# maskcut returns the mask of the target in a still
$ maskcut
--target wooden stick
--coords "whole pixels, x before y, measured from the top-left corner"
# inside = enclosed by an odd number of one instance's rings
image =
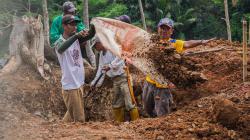
[[[224,47],[220,47],[222,48],[215,48],[201,51],[192,52],[188,52],[183,55],[185,56],[189,56],[199,54],[207,53],[211,52],[215,52],[219,51],[224,50]]]
[[[243,19],[242,23],[243,21],[243,82],[246,82],[247,72],[247,23],[245,19]]]

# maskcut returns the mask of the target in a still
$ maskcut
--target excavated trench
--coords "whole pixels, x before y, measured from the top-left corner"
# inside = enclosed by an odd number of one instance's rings
[[[239,43],[230,44],[222,40],[218,40],[211,43],[207,46],[202,46],[192,51],[200,51],[218,47],[225,47],[226,49],[216,52],[209,52],[188,56],[181,56],[181,58],[176,60],[176,56],[168,54],[171,53],[163,49],[163,55],[159,55],[159,52],[153,52],[155,65],[161,73],[165,73],[171,81],[178,87],[172,91],[176,102],[176,107],[173,112],[165,117],[150,119],[141,119],[135,123],[123,126],[133,130],[137,133],[142,135],[149,139],[153,139],[159,136],[162,136],[167,139],[180,138],[214,138],[220,139],[249,138],[250,134],[249,122],[250,118],[250,107],[249,96],[250,87],[241,84],[241,77],[242,63]],[[29,66],[23,66],[14,74],[20,76],[21,84],[16,84],[16,88],[21,92],[13,95],[13,99],[26,107],[29,112],[50,121],[61,119],[64,114],[66,109],[61,96],[60,71],[60,67],[51,63],[53,74],[48,81],[43,81],[37,72],[30,70]],[[100,122],[113,120],[111,107],[112,95],[112,82],[107,78],[105,84],[100,88],[93,91],[88,97],[84,97],[85,112],[87,121],[96,122]],[[137,70],[132,67],[131,72],[133,77],[135,94],[140,96],[144,76]],[[189,71],[195,71],[204,74],[208,81],[202,81],[197,80],[197,75],[186,78],[191,75]],[[88,83],[94,76],[93,72],[87,70],[86,82]],[[141,116],[146,117],[141,109],[140,111]],[[85,94],[89,91],[88,87],[85,87]],[[192,78],[193,82],[187,82]],[[164,67],[159,65],[164,63]],[[176,71],[179,75],[175,75]]]
[[[227,88],[227,85],[217,85],[212,83],[217,80],[215,79],[221,77],[226,73],[228,77],[233,76],[238,76],[233,73],[235,71],[239,73],[240,69],[241,61],[231,58],[231,60],[221,60],[224,62],[218,62],[217,59],[222,59],[220,54],[209,53],[195,56],[196,57],[181,56],[176,56],[173,51],[165,50],[156,51],[152,49],[151,57],[155,63],[155,66],[160,72],[165,74],[168,79],[178,87],[172,90],[177,107],[173,110],[180,109],[191,102],[191,101],[215,94],[224,88]],[[35,113],[45,118],[49,119],[53,114],[57,116],[62,117],[66,109],[63,102],[61,94],[60,73],[60,67],[51,63],[53,74],[50,79],[51,80],[41,82],[41,88],[30,94],[25,94],[24,97],[19,97],[30,112]],[[111,107],[112,101],[112,81],[106,77],[104,84],[101,88],[96,89],[90,93],[88,86],[85,86],[85,93],[89,95],[83,97],[84,100],[85,110],[87,121],[102,121],[113,120]],[[140,95],[142,92],[142,86],[145,78],[141,72],[132,67],[131,71],[134,85],[135,95]],[[87,68],[86,73],[86,83],[89,83],[94,76],[94,72]],[[200,76],[201,74],[208,75],[213,73],[209,79],[215,81],[207,82]],[[208,47],[216,47],[213,43]],[[37,74],[26,75],[29,76],[33,76]],[[139,107],[142,106],[139,100]],[[140,113],[144,115],[142,109]],[[216,77],[217,74],[222,76]],[[234,83],[240,81],[233,81]],[[218,71],[222,71],[219,74]],[[35,73],[34,71],[29,73]],[[196,74],[192,73],[196,72]]]

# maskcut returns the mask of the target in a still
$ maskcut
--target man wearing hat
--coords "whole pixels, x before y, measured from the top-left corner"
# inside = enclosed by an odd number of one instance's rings
[[[100,87],[104,81],[105,75],[109,76],[112,79],[113,83],[113,87],[114,93],[112,105],[115,120],[119,122],[124,122],[125,110],[129,111],[131,121],[135,120],[139,118],[139,114],[135,104],[132,103],[132,99],[130,93],[130,91],[128,86],[127,75],[124,68],[126,67],[125,64],[124,60],[116,56],[109,51],[104,48],[97,36],[95,42],[94,47],[95,49],[100,52],[98,69],[96,75],[94,79],[91,83],[91,87],[95,86],[96,87]]]
[[[63,16],[64,15],[68,14],[72,15],[76,15],[75,14],[76,9],[73,3],[69,1],[68,1],[63,4],[63,15],[60,15],[54,18],[51,25],[50,34],[50,38],[51,46],[53,47],[55,42],[59,39],[60,35],[63,34],[62,20]],[[78,22],[77,27],[77,32],[79,32],[86,28],[85,27],[82,22]]]
[[[146,79],[144,83],[143,92],[142,96],[143,104],[144,109],[150,117],[161,116],[168,114],[171,110],[171,106],[173,105],[173,98],[170,89],[171,88],[175,86],[171,83],[168,85],[162,85],[158,83],[152,79],[148,76],[146,76]],[[195,47],[199,45],[203,45],[213,40],[214,40],[214,38],[207,40],[191,40],[187,41],[172,39],[171,37],[173,33],[174,29],[174,21],[168,18],[162,18],[158,24],[158,33],[160,37],[160,41],[164,48],[165,47],[169,46],[174,47],[174,48],[178,54],[183,52],[185,48],[190,48]]]
[[[76,32],[79,32],[85,29],[85,27],[81,20],[76,16],[75,15],[76,8],[75,7],[73,3],[69,1],[66,1],[63,5],[63,15],[60,15],[54,18],[54,20],[52,22],[50,32],[50,37],[51,47],[54,47],[54,43],[58,40],[61,34],[63,34],[62,20],[63,16],[64,15],[68,14],[73,15],[80,20],[77,24],[76,28],[77,26]],[[93,51],[90,49],[83,50],[86,48],[84,48],[82,46],[81,50],[83,54],[81,55],[85,55],[85,53],[87,53],[87,57],[88,57],[91,64],[94,68],[96,65],[95,56],[93,52],[86,52],[88,51]],[[85,43],[84,43],[80,45],[83,46],[85,46]]]
[[[89,35],[88,34],[87,31],[81,31],[78,33],[76,33],[77,27],[76,28],[77,25],[80,21],[80,19],[72,15],[68,14],[69,15],[64,15],[62,19],[62,26],[64,31],[63,33],[55,43],[55,48],[62,72],[61,85],[62,83],[62,94],[65,104],[67,108],[67,111],[63,118],[63,121],[66,122],[78,121],[83,122],[85,121],[84,109],[82,101],[82,97],[83,93],[82,87],[84,84],[85,75],[84,72],[83,60],[81,56],[80,44],[85,41],[86,41],[85,37]]]

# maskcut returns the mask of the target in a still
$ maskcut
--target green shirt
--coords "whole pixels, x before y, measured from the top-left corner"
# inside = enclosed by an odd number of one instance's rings
[[[50,33],[50,39],[51,47],[54,47],[55,44],[54,43],[59,39],[61,34],[63,34],[63,30],[62,21],[63,15],[59,15],[61,16],[58,16],[55,18],[54,19],[51,26]],[[79,32],[84,29],[85,29],[85,27],[83,23],[81,22],[80,21],[77,25],[77,32]]]

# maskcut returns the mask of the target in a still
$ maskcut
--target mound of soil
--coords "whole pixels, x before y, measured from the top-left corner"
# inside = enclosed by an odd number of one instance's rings
[[[204,83],[197,82],[189,84],[184,77],[183,85],[178,77],[175,82],[181,86],[174,91],[175,100],[177,104],[177,111],[173,112],[169,115],[158,118],[143,118],[133,122],[118,124],[105,120],[113,120],[111,111],[112,89],[112,82],[108,80],[102,88],[94,90],[89,96],[84,98],[85,102],[85,111],[87,119],[91,121],[106,121],[105,124],[108,128],[117,129],[128,132],[129,131],[145,139],[224,139],[248,139],[250,136],[250,94],[250,86],[242,84],[242,60],[240,44],[236,43],[231,44],[226,41],[221,40],[217,40],[206,46],[202,46],[192,49],[193,53],[222,46],[226,48],[219,51],[192,55],[193,56],[181,56],[180,60],[176,59],[173,54],[173,61],[178,60],[180,66],[184,66],[185,71],[192,70],[203,74],[207,77],[208,81]],[[54,64],[52,67],[53,74],[50,80],[44,81],[40,78],[38,73],[27,71],[28,68],[19,69],[16,75],[21,77],[13,86],[18,87],[19,92],[14,98],[25,105],[29,112],[49,119],[51,115],[62,117],[66,110],[61,95],[60,68]],[[142,81],[146,77],[135,70],[131,70],[133,74],[134,84],[137,90],[136,94],[141,94],[141,89]],[[102,128],[100,122],[92,122],[94,127]],[[51,126],[51,129],[60,131],[62,128]],[[162,64],[169,60],[162,55]],[[159,69],[159,71],[164,72],[166,66],[172,65],[172,62],[168,65],[164,65],[164,69]],[[160,50],[164,53],[170,53],[165,50]],[[74,130],[76,130],[82,125],[78,125]],[[86,94],[89,88],[85,87]],[[192,84],[196,87],[188,87]],[[160,54],[155,53],[155,57]],[[182,74],[187,76],[188,74]]]
[[[240,43],[235,43],[231,44],[223,40],[219,40],[210,43],[208,46],[197,47],[191,51],[197,52],[212,48],[223,46],[226,48],[217,52],[209,52],[202,54],[198,54],[186,57],[203,68],[202,71],[209,81],[197,85],[196,88],[180,88],[174,91],[174,96],[177,102],[178,111],[174,112],[169,115],[160,118],[150,119],[142,119],[132,123],[126,127],[134,130],[142,135],[144,135],[146,139],[155,139],[161,137],[167,139],[237,139],[241,138],[246,139],[250,138],[248,124],[250,111],[249,108],[249,93],[250,87],[242,84],[241,74],[242,66],[242,57],[240,53]]]
[[[213,117],[215,120],[215,121],[220,123],[224,126],[228,128],[235,128],[238,121],[240,117],[240,111],[238,107],[236,107],[235,103],[227,99],[217,99],[213,107],[213,112],[212,110]]]
[[[160,74],[161,73],[167,79],[175,84],[178,88],[182,88],[191,87],[197,83],[202,83],[206,81],[207,81],[207,79],[204,74],[201,73],[201,72],[203,68],[193,59],[188,58],[190,57],[185,57],[181,54],[179,54],[175,52],[175,48],[171,46],[167,46],[170,44],[162,44],[159,39],[159,35],[153,35],[151,38],[152,42],[153,42],[157,45],[149,49],[148,58],[152,59],[154,63],[154,65]]]

